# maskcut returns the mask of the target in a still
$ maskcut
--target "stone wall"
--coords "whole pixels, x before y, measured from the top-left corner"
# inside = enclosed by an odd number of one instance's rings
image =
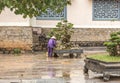
[[[9,48],[7,49],[14,48],[20,48],[26,50],[31,50],[33,40],[32,33],[32,28],[30,27],[13,27],[15,26],[11,27],[7,27],[3,26],[3,28],[1,25],[0,30],[0,48]]]
[[[118,31],[120,31],[120,28],[74,28],[74,33],[71,38],[71,41],[74,43],[79,45],[80,46],[103,46],[104,41],[108,41],[110,37],[110,33]],[[45,33],[47,34],[48,33],[50,29],[49,29],[43,28],[45,29],[41,29],[43,30],[40,32]]]
[[[76,28],[75,30],[74,28],[74,34],[72,36],[71,41],[107,41],[110,37],[110,33],[118,31],[120,31],[120,28],[79,28],[81,29]]]
[[[71,38],[71,41],[107,41],[110,37],[110,33],[118,31],[120,31],[120,28],[74,28],[74,33]],[[40,32],[45,33],[47,34],[48,33],[50,29],[49,29],[43,28],[45,29],[41,29],[43,30]]]
[[[3,26],[3,28],[1,25],[0,30],[0,48],[21,48],[25,50],[31,50],[31,47],[36,46],[38,46],[39,50],[41,49],[41,46],[38,45],[40,45],[38,37],[39,37],[39,34],[43,33],[47,35],[50,30],[50,28],[40,28],[36,27],[38,28],[32,27],[7,27]],[[75,28],[74,31],[74,33],[71,38],[71,41],[80,46],[102,46],[104,42],[104,41],[108,41],[108,40],[110,37],[110,33],[118,31],[120,31],[120,28]],[[35,35],[34,33],[35,31]]]

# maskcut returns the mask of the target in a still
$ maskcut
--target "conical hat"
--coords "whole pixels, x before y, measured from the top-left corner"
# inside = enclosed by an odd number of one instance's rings
[[[50,38],[57,39],[55,38],[57,37],[53,36]]]

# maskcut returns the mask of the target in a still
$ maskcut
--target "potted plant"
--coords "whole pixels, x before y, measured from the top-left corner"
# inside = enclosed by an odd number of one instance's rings
[[[74,33],[73,28],[73,24],[68,22],[67,20],[62,20],[62,21],[57,23],[56,28],[54,28],[50,31],[49,36],[50,37],[54,35],[55,37],[56,35],[57,41],[57,47],[55,52],[54,50],[55,55],[58,54],[63,55],[63,53],[69,53],[69,57],[72,58],[74,57],[74,54],[76,54],[75,58],[76,57],[77,59],[81,54],[82,52],[83,54],[83,49],[77,49],[73,48],[75,49],[71,48],[73,47],[73,43],[70,41],[72,33],[73,34]]]
[[[88,70],[93,70],[91,71],[101,73],[103,74],[103,78],[105,81],[109,80],[111,75],[114,74],[120,74],[119,72],[120,70],[120,32],[115,32],[110,34],[110,38],[108,42],[107,40],[104,44],[107,48],[108,53],[106,54],[101,54],[97,55],[89,56],[83,61],[85,61],[84,72],[86,74],[88,74]]]
[[[57,49],[66,49],[71,48],[71,44],[72,45],[70,41],[71,35],[74,33],[73,28],[73,24],[68,22],[67,20],[62,20],[62,21],[57,23],[56,28],[54,28],[50,31],[49,36],[50,37],[54,35],[56,38],[59,44],[57,45]]]
[[[60,20],[62,21],[57,23],[56,28],[54,28],[50,31],[49,36],[50,37],[54,35],[56,37],[57,41],[57,46],[56,50],[63,50],[70,49],[72,45],[71,41],[70,43],[71,35],[74,33],[73,28],[73,24],[68,22],[67,20]],[[72,57],[72,54],[69,55]]]

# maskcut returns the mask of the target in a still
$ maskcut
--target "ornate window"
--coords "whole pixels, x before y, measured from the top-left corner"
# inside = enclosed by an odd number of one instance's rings
[[[67,17],[66,18],[67,12],[67,8],[65,7],[62,12],[58,13],[55,12],[50,9],[47,9],[47,13],[43,13],[42,15],[37,17],[36,19],[39,20],[57,20],[66,19]]]
[[[120,0],[93,0],[93,20],[120,20]]]

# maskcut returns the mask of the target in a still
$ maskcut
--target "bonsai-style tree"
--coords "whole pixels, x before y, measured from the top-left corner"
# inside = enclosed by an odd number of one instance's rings
[[[12,11],[14,11],[15,15],[16,14],[24,15],[23,16],[25,19],[28,15],[30,18],[36,16],[34,17],[41,15],[42,13],[46,13],[47,12],[46,9],[50,8],[52,10],[56,12],[61,12],[63,9],[67,4],[71,4],[71,0],[0,0],[0,13],[1,13],[3,9],[7,7],[8,8]]]
[[[72,44],[71,45],[70,39],[73,32],[73,24],[68,22],[67,20],[62,20],[62,21],[57,23],[56,28],[54,28],[50,31],[49,35],[51,38],[52,35],[56,36],[57,40],[59,41],[58,48],[59,49],[65,49],[70,48]]]
[[[120,55],[120,30],[119,32],[115,32],[110,34],[110,38],[109,41],[105,42],[104,45],[107,46],[107,50],[111,56],[115,56]]]

